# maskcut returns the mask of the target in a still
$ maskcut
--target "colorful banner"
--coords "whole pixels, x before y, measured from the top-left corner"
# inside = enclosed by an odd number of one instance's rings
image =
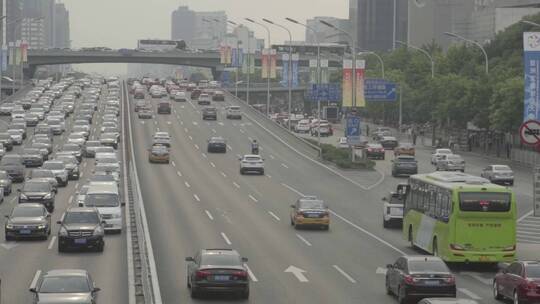
[[[299,85],[299,54],[292,54],[292,87],[298,87]]]
[[[343,77],[342,92],[342,107],[352,107],[352,60],[348,59],[344,59],[343,62],[343,74],[342,79]]]
[[[523,121],[534,120],[540,120],[540,32],[523,32],[524,52],[524,76],[525,80],[524,84],[524,106]]]
[[[287,54],[282,54],[282,79],[281,83],[283,85],[281,86],[288,87],[289,79],[289,55]]]
[[[238,67],[239,66],[238,61],[238,50],[237,48],[233,48],[231,52],[232,60],[231,66],[236,67]]]
[[[328,59],[320,59],[321,75],[321,84],[324,84],[329,83],[329,63]]]
[[[24,63],[28,62],[27,53],[28,55],[28,43],[25,42],[21,43],[22,62],[24,62]]]
[[[275,79],[277,76],[276,68],[277,60],[277,52],[275,49],[271,49],[270,52],[270,77],[271,79]]]
[[[1,67],[2,71],[6,71],[7,70],[8,62],[8,51],[7,46],[2,46],[1,51]]]
[[[261,59],[261,76],[263,79],[267,79],[269,75],[270,54],[269,49],[264,49],[262,50]]]
[[[16,65],[20,65],[22,62],[21,42],[19,39],[16,43],[15,52],[15,63]]]
[[[310,84],[314,84],[318,82],[317,71],[317,59],[310,59],[309,62],[309,73],[310,77],[309,82]]]
[[[364,85],[365,73],[365,60],[357,60],[356,63],[356,87],[355,85],[356,93],[356,107],[365,107]]]
[[[219,50],[220,52],[220,64],[225,64],[226,60],[226,47],[224,46],[220,46]]]
[[[230,65],[232,62],[232,48],[230,46],[226,46],[225,49],[225,64]]]
[[[247,74],[248,72],[248,62],[249,54],[243,54],[242,61],[241,60],[242,64],[242,73]]]

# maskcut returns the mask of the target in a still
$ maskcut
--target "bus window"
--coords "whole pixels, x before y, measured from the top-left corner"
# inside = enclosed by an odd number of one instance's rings
[[[510,199],[511,197],[509,193],[502,193],[470,192],[463,192],[459,194],[460,200],[460,211],[477,212],[508,212],[510,209]]]

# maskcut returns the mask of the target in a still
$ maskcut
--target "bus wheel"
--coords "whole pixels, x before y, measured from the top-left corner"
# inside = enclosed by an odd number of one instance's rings
[[[438,249],[437,240],[436,236],[433,240],[432,250],[433,252],[433,256],[438,256]]]

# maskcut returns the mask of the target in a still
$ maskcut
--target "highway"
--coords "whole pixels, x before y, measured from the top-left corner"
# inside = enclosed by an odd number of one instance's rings
[[[60,220],[62,214],[73,201],[77,191],[93,173],[94,159],[84,157],[80,165],[81,178],[77,180],[71,180],[65,188],[60,187],[56,196],[55,204],[56,208],[52,215],[52,228],[51,235],[47,241],[39,240],[23,240],[6,242],[2,236],[0,246],[0,276],[2,280],[1,293],[1,303],[31,303],[33,298],[28,289],[36,275],[52,269],[79,268],[88,270],[98,286],[102,289],[99,294],[100,303],[128,303],[128,281],[126,280],[127,266],[126,237],[124,231],[120,234],[108,234],[105,238],[106,245],[103,253],[89,252],[74,252],[58,253],[56,239],[58,228],[56,221]],[[5,215],[9,215],[12,209],[17,203],[18,191],[23,185],[14,183],[12,194],[5,197],[4,201],[0,206],[0,220],[3,234]],[[63,136],[54,136],[54,151],[61,147],[70,131],[73,120],[73,115],[66,119],[66,130]],[[93,139],[97,138],[100,131],[98,115],[96,112],[91,137]],[[29,145],[32,140],[33,128],[27,128],[27,138],[24,142]],[[10,116],[4,116],[0,118],[1,129],[6,127]],[[12,153],[16,153],[23,150],[24,144],[20,146],[14,146]],[[80,103],[81,99],[77,99],[76,104]]]
[[[137,168],[151,236],[163,303],[198,303],[206,300],[191,300],[186,285],[186,264],[183,257],[191,256],[200,248],[234,248],[247,258],[251,281],[250,303],[396,303],[395,299],[385,294],[384,286],[385,265],[394,262],[397,257],[404,254],[423,254],[410,248],[399,230],[382,228],[382,207],[381,198],[398,183],[407,180],[388,177],[388,160],[377,165],[380,172],[355,173],[338,171],[309,159],[303,152],[302,146],[278,139],[279,129],[251,114],[239,121],[225,119],[224,106],[239,103],[228,98],[225,102],[212,102],[218,109],[218,121],[203,121],[200,112],[201,107],[191,102],[173,103],[173,112],[169,115],[156,115],[151,120],[139,120],[131,107],[131,120]],[[315,195],[324,200],[331,208],[331,227],[329,231],[315,230],[295,230],[290,224],[290,205],[301,195]],[[494,269],[463,267],[452,267],[457,276],[458,296],[477,300],[481,303],[493,303],[490,287]],[[249,153],[250,139],[257,139],[261,145],[266,169],[265,176],[243,176],[239,174],[238,156]],[[150,164],[146,157],[155,131],[168,131],[172,136],[171,164]],[[517,185],[520,214],[525,214],[530,200],[526,175],[519,173]],[[207,140],[212,136],[221,136],[227,139],[229,148],[226,154],[207,154],[206,149]],[[420,172],[432,172],[428,151],[419,151]],[[486,164],[484,159],[467,158],[469,172],[475,174]],[[156,101],[147,96],[148,102],[155,106]]]

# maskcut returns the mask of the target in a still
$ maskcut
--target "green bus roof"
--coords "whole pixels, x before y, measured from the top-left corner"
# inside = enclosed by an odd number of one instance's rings
[[[440,171],[430,173],[413,175],[409,178],[423,181],[437,186],[451,190],[457,189],[470,190],[489,187],[490,190],[495,190],[499,193],[504,191],[511,192],[511,190],[505,187],[499,185],[493,184],[487,179],[480,177],[460,172]]]

